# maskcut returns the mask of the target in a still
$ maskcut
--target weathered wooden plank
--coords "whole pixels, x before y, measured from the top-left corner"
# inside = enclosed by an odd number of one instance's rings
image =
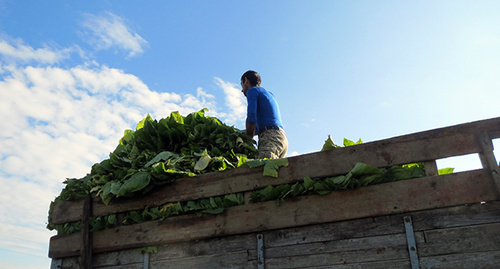
[[[500,250],[500,222],[497,223],[460,227],[455,228],[424,231],[425,237],[425,242],[418,244],[419,257],[433,256],[446,254],[471,252],[492,251]]]
[[[470,204],[466,204],[454,207],[450,207],[440,208],[429,211],[414,212],[410,213],[414,221],[414,232],[436,229],[451,228],[456,227],[476,225],[482,224],[495,223],[500,221],[500,201],[493,201],[491,202]],[[379,217],[382,218],[391,218],[394,216],[388,216],[386,217]]]
[[[138,249],[129,249],[125,250],[110,252],[100,253],[93,255],[93,259],[92,264],[93,268],[97,268],[102,267],[108,268],[110,266],[116,266],[134,264],[138,264],[142,266],[144,259],[144,254]]]
[[[388,235],[375,236],[340,240],[326,241],[314,243],[290,245],[285,246],[273,247],[265,246],[265,255],[266,259],[270,258],[287,257],[307,255],[324,254],[328,253],[353,251],[367,249],[377,249],[381,247],[400,247],[404,248],[407,247],[406,236],[405,234],[392,234]],[[424,241],[423,236],[419,236],[418,241]],[[252,256],[257,253],[253,250],[249,252]]]
[[[423,269],[446,269],[450,268],[473,269],[499,269],[500,254],[500,250],[495,250],[497,251],[480,252],[464,253],[460,253],[445,255],[421,257],[420,262],[420,267]]]
[[[69,258],[65,258],[62,260],[61,269],[80,269],[79,258],[80,257],[67,257]]]
[[[92,268],[107,268],[126,268],[130,269],[137,268],[142,268],[144,259],[144,256],[139,249],[128,249],[130,250],[125,250],[110,252],[101,253],[93,255],[92,264]],[[61,269],[82,269],[79,260],[81,259],[78,257],[68,257],[63,259],[62,265]]]
[[[52,258],[58,258],[76,256],[80,255],[80,249],[79,244],[81,237],[79,233],[73,233],[66,235],[60,235],[54,236],[50,238],[49,257]]]
[[[150,261],[155,261],[172,259],[195,256],[212,255],[223,253],[246,251],[256,248],[257,243],[255,234],[246,234],[244,235],[240,235],[220,237],[214,238],[169,244],[158,246],[158,250],[156,254],[150,256]],[[256,255],[255,257],[248,257],[251,259],[256,259]]]
[[[334,192],[324,196],[314,195],[295,198],[277,207],[274,201],[246,205],[229,208],[222,214],[202,217],[184,216],[168,218],[163,221],[154,221],[133,225],[123,226],[94,233],[94,248],[97,252],[200,239],[226,235],[239,234],[320,223],[325,223],[366,217],[401,213],[483,201],[498,200],[491,181],[484,181],[484,170],[476,170],[467,172],[395,182],[365,187],[355,190]],[[57,236],[52,238],[49,256],[54,258],[60,256],[78,252],[78,248],[68,243],[68,237],[63,237],[61,243]]]
[[[143,269],[143,263],[134,263],[132,264],[123,264],[114,266],[98,267],[93,267],[93,269],[129,269]]]
[[[430,160],[453,156],[479,152],[480,146],[474,134],[456,134],[450,137],[428,138],[424,140],[413,140],[395,143],[392,139],[309,154],[289,158],[290,165],[280,169],[278,178],[271,178],[262,176],[262,168],[251,169],[247,167],[242,167],[227,171],[204,174],[193,178],[179,180],[173,183],[159,188],[151,192],[147,196],[132,200],[116,201],[106,206],[99,199],[95,199],[94,210],[94,216],[106,215],[154,206],[162,205],[171,202],[190,200],[239,192],[244,192],[255,189],[263,188],[269,185],[276,185],[296,182],[302,180],[306,177],[324,177],[345,174],[351,170],[357,162],[364,162],[379,167],[383,167]],[[55,206],[53,223],[64,223],[58,216],[62,210],[58,210],[59,204]],[[63,220],[78,220],[79,215],[74,214],[70,208]]]
[[[382,247],[384,246],[378,248],[357,250],[341,252],[337,252],[322,254],[318,254],[295,256],[266,259],[265,264],[266,269],[278,268],[282,269],[303,268],[308,268],[316,266],[352,264],[381,261],[400,260],[407,260],[409,258],[406,246]]]
[[[264,244],[266,248],[271,247],[278,247],[292,245],[348,239],[366,237],[379,235],[398,234],[404,234],[404,226],[402,217],[398,217],[394,219],[379,221],[375,221],[375,218],[366,218],[328,223],[311,225],[304,229],[304,227],[298,227],[275,230],[263,232],[264,238]]]
[[[330,265],[324,266],[315,266],[313,267],[309,266],[297,268],[295,269],[378,269],[399,268],[403,268],[405,269],[410,268],[410,262],[407,260],[391,260],[387,261],[364,262],[361,263],[341,264]]]
[[[81,220],[83,216],[82,217],[84,203],[84,199],[79,199],[79,200],[60,202],[55,205],[54,204],[53,213],[49,216],[50,222],[56,224],[60,224],[77,221]]]
[[[195,256],[182,258],[178,258],[165,260],[156,260],[150,262],[150,269],[188,268],[212,269],[215,268],[246,268],[251,269],[257,268],[256,261],[247,261],[248,254],[244,251],[238,252],[224,253],[212,255]]]

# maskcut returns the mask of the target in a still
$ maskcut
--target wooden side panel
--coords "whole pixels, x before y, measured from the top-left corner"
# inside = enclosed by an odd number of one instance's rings
[[[343,269],[366,268],[410,268],[404,224],[404,217],[410,215],[413,220],[421,268],[496,268],[500,255],[500,200],[483,204],[478,203],[451,207],[350,220],[273,230],[262,232],[264,239],[264,256],[266,268],[339,268]],[[149,268],[257,268],[256,234],[252,233],[160,245],[157,253],[149,253]],[[94,255],[93,268],[142,268],[144,257],[138,249],[125,250],[102,253]],[[64,258],[63,269],[78,269],[78,258]]]
[[[476,170],[467,172],[395,182],[365,187],[355,190],[333,192],[327,195],[312,195],[292,199],[277,206],[274,201],[246,205],[229,208],[222,214],[216,215],[206,215],[202,217],[190,216],[184,216],[168,218],[162,221],[154,221],[133,225],[122,226],[94,233],[94,251],[98,252],[201,239],[220,236],[249,233],[289,227],[294,227],[319,223],[325,223],[374,216],[395,214],[462,204],[494,200],[498,199],[493,182],[484,180],[484,170]],[[53,258],[78,252],[78,246],[70,243],[69,236],[63,237],[60,241],[57,236],[51,239],[49,256]]]

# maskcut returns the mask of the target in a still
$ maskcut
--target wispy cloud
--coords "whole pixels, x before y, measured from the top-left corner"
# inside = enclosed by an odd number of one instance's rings
[[[86,40],[92,44],[97,50],[101,50],[115,48],[128,52],[128,56],[132,57],[138,54],[143,54],[144,48],[149,44],[146,40],[125,24],[124,19],[112,13],[108,12],[101,16],[90,14],[85,14],[84,20],[81,24],[86,30],[84,35]]]
[[[70,55],[76,48],[70,48],[58,49],[47,46],[40,48],[35,49],[32,47],[24,44],[18,40],[10,43],[5,40],[0,40],[0,56],[8,62],[21,62],[25,63],[32,62],[36,62],[46,64],[53,64],[61,61],[70,57]]]

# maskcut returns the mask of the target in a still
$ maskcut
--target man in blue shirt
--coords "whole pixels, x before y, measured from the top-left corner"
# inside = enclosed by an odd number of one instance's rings
[[[248,103],[246,125],[246,133],[251,137],[258,135],[258,141],[259,159],[267,158],[271,159],[284,158],[288,149],[288,141],[282,125],[280,112],[278,104],[273,94],[260,86],[261,82],[260,74],[250,69],[242,75],[241,80],[242,92],[247,98]]]

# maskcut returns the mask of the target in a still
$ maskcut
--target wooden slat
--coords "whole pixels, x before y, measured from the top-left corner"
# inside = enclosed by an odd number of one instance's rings
[[[322,254],[338,252],[344,252],[368,249],[375,249],[389,247],[399,247],[403,249],[407,248],[406,235],[404,234],[392,234],[386,235],[368,237],[351,239],[338,240],[317,242],[318,243],[301,244],[289,245],[277,247],[270,247],[266,246],[266,251],[265,258],[271,258],[286,257],[306,255]],[[252,250],[250,253],[255,254]]]
[[[243,167],[227,171],[206,174],[193,178],[179,180],[171,184],[166,185],[151,192],[146,196],[137,199],[113,203],[107,206],[103,204],[96,198],[93,212],[95,216],[107,215],[127,211],[162,205],[171,202],[191,200],[262,188],[271,185],[275,185],[298,182],[306,177],[324,177],[345,174],[349,172],[357,162],[363,162],[379,167],[384,167],[447,157],[472,153],[481,151],[480,146],[475,135],[471,134],[457,134],[452,137],[427,138],[423,140],[413,140],[395,143],[391,140],[381,141],[294,157],[289,158],[289,166],[280,169],[278,178],[263,177],[261,168],[251,169],[247,167]],[[55,206],[53,223],[65,223],[57,217],[63,212]],[[72,210],[66,210],[64,220],[70,219],[78,220],[78,215],[68,216],[74,214]]]
[[[488,268],[495,269],[499,267],[500,255],[500,250],[495,251],[481,252],[457,253],[446,255],[442,255],[423,257],[420,260],[420,265],[422,269],[439,268],[452,268],[469,269]]]
[[[314,268],[317,266],[339,266],[346,266],[343,268],[359,268],[359,264],[362,263],[368,265],[364,268],[373,268],[368,266],[370,262],[393,261],[407,261],[409,258],[406,246],[390,246],[388,247],[384,247],[368,249],[364,249],[342,252],[335,252],[323,254],[316,254],[295,256],[275,258],[266,259],[265,264],[265,269],[270,269],[274,268],[279,269]],[[385,268],[393,268],[391,265]],[[348,264],[357,265],[352,267]]]
[[[208,255],[194,256],[182,258],[177,258],[165,260],[158,260],[150,262],[152,268],[159,269],[182,268],[198,268],[202,269],[221,268],[245,268],[252,269],[257,268],[257,261],[247,261],[247,257],[248,255],[246,251],[240,251],[238,252],[233,252],[223,253]]]
[[[488,224],[443,229],[439,229],[424,231],[426,241],[418,244],[418,252],[420,257],[433,256],[457,253],[476,252],[500,250],[500,223],[492,223]]]
[[[168,218],[161,222],[155,221],[133,225],[123,226],[94,233],[94,250],[97,252],[200,239],[228,235],[262,231],[320,223],[325,223],[373,216],[386,215],[484,201],[499,200],[492,182],[484,179],[485,175],[483,170],[476,170],[467,172],[395,182],[365,187],[355,190],[334,192],[324,196],[314,195],[295,198],[281,204],[278,208],[274,201],[246,205],[229,208],[222,214],[213,216],[207,215],[199,218],[195,216],[184,216]],[[59,240],[57,236],[51,239],[49,256],[55,258],[78,252],[77,247],[68,244],[66,236]]]
[[[79,200],[60,202],[54,205],[53,212],[50,216],[50,223],[57,224],[62,224],[77,221],[82,219],[83,215],[82,215],[84,203],[84,199],[79,199]]]
[[[220,237],[201,240],[181,242],[173,244],[167,244],[158,247],[158,252],[150,256],[150,262],[182,258],[193,256],[214,255],[222,253],[240,252],[243,251],[248,252],[251,250],[256,249],[257,243],[255,234],[246,234],[242,235],[238,235],[225,237]],[[256,260],[257,255],[249,255],[249,259]]]

